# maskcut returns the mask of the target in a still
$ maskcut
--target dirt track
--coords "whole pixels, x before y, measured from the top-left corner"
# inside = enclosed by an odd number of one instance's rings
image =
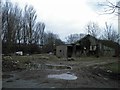
[[[120,81],[116,79],[110,79],[109,77],[105,76],[104,77],[101,73],[95,74],[92,73],[89,67],[92,67],[109,63],[116,62],[117,62],[117,59],[113,60],[109,60],[110,59],[103,61],[103,60],[83,61],[64,61],[66,60],[52,61],[46,60],[45,59],[44,64],[50,64],[63,65],[67,65],[72,67],[72,69],[70,70],[68,69],[64,70],[46,69],[35,69],[34,67],[34,70],[32,69],[18,71],[6,72],[3,73],[4,78],[3,79],[3,88],[117,88],[119,87],[118,84]],[[48,78],[47,76],[50,74],[60,74],[68,72],[68,71],[72,74],[76,75],[77,77],[77,79],[75,80],[68,80],[56,79]],[[34,63],[41,64],[41,62],[36,60],[36,61],[32,62]]]

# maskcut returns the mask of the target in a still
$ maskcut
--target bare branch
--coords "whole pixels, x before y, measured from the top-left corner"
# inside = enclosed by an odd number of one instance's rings
[[[117,4],[114,4],[108,0],[105,1],[107,2],[103,3],[98,3],[98,7],[99,6],[103,7],[104,11],[104,14],[115,14],[113,13],[117,14],[115,13],[119,14],[119,12],[117,12],[117,9],[120,9],[120,5],[118,1]]]

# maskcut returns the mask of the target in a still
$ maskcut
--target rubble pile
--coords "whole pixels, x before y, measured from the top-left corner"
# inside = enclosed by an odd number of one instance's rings
[[[21,70],[21,68],[19,66],[19,61],[17,61],[13,60],[10,56],[8,57],[4,57],[2,60],[2,71],[8,71]]]

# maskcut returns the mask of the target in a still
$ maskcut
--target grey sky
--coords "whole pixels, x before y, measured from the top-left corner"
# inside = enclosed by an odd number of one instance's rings
[[[62,40],[65,40],[65,37],[69,35],[69,34],[80,33],[85,33],[85,26],[89,21],[93,21],[98,23],[101,27],[103,27],[105,22],[112,23],[114,27],[117,27],[117,16],[111,15],[100,15],[99,8],[95,6],[96,0],[10,0],[13,2],[17,2],[20,6],[24,6],[25,4],[32,5],[33,5],[36,10],[38,18],[38,20],[44,22],[46,26],[46,31],[51,31],[59,35]],[[115,0],[111,0],[114,2],[115,4]],[[101,3],[101,0],[97,0],[100,1]]]

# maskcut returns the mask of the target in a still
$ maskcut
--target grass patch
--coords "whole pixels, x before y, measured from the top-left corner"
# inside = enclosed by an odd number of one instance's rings
[[[18,68],[23,69],[31,68],[34,64],[34,62],[38,63],[37,62],[41,63],[41,61],[44,62],[46,62],[46,60],[49,61],[53,61],[51,60],[57,61],[58,59],[55,55],[43,54],[34,54],[32,55],[18,56],[15,55],[11,56],[3,56],[2,59],[3,62],[2,62],[4,70],[5,71],[6,70],[10,70],[8,69],[12,70],[16,69],[15,70]]]
[[[3,57],[2,58],[2,65],[3,71],[8,71],[21,69],[25,69],[26,68],[25,64],[27,64],[31,63],[32,58],[28,56],[5,56]]]
[[[120,62],[114,62],[116,63],[112,63],[104,65],[105,69],[110,70],[114,73],[120,73],[120,69],[119,71],[120,67]]]
[[[32,60],[32,57],[28,56],[5,56],[1,59],[5,60],[18,61],[22,63],[23,62],[29,61]]]

